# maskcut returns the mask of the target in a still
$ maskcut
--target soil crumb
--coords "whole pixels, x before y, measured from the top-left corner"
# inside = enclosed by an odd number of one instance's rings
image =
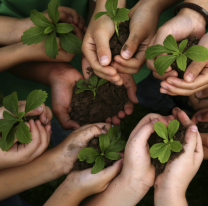
[[[201,134],[202,133],[208,133],[208,122],[200,122],[197,124],[198,130]]]

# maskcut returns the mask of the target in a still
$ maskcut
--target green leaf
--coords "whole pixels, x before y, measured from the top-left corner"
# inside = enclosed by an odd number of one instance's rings
[[[59,0],[51,0],[49,4],[48,5],[48,14],[50,18],[53,22],[53,23],[57,24],[57,22],[58,22],[60,18],[60,14],[58,10],[58,9],[60,5]]]
[[[96,158],[99,154],[94,148],[82,148],[84,149],[80,150],[78,157],[80,161],[84,161],[85,159],[88,163],[92,163],[94,162]]]
[[[168,35],[164,41],[163,43],[166,48],[170,50],[177,51],[179,51],[177,43],[175,39],[172,35]]]
[[[117,126],[113,126],[115,127],[112,127],[109,129],[107,134],[110,140],[111,141],[120,134],[120,131],[118,127]]]
[[[46,37],[45,46],[46,54],[51,58],[55,59],[58,54],[59,54],[58,51],[58,43],[56,37],[56,31],[53,31],[53,32],[49,34],[47,38]]]
[[[107,80],[103,79],[101,79],[98,83],[97,88],[101,86],[107,82],[109,82]]]
[[[188,42],[188,39],[184,40],[179,44],[179,49],[182,54]]]
[[[168,139],[168,133],[167,128],[164,123],[160,122],[156,122],[154,125],[155,132],[159,135],[157,136],[159,136],[164,139]]]
[[[25,112],[19,112],[18,117],[19,120],[22,119],[25,114]]]
[[[56,29],[57,33],[68,33],[74,30],[76,28],[70,24],[66,23],[59,23],[56,25]]]
[[[169,50],[163,46],[158,44],[159,45],[152,46],[147,48],[145,52],[145,58],[149,60],[153,59],[158,56],[162,54],[169,53],[173,53],[173,51]]]
[[[48,34],[53,31],[54,31],[55,28],[54,25],[52,25],[48,26],[44,31],[44,34]]]
[[[113,17],[111,19],[116,22],[124,22],[128,20],[129,20],[129,16],[128,15],[130,11],[131,10],[124,8],[120,8],[122,9],[117,9],[116,15]]]
[[[17,121],[17,117],[16,117],[12,114],[5,110],[3,113],[3,115],[4,119],[9,120],[13,120]]]
[[[104,153],[108,148],[110,144],[110,140],[108,136],[104,134],[100,134],[102,135],[99,135],[99,145],[102,153],[103,152]]]
[[[34,9],[34,11],[33,9],[30,13],[30,18],[33,23],[37,26],[43,27],[45,28],[49,26],[54,25],[48,20],[49,19],[45,17],[43,13],[39,12],[38,11]]]
[[[170,145],[172,151],[176,152],[180,152],[182,149],[183,145],[178,141],[173,141]]]
[[[95,75],[91,76],[89,78],[89,83],[94,87],[96,87],[98,80],[97,76]]]
[[[23,44],[31,45],[33,44],[37,44],[44,40],[44,38],[48,35],[44,34],[44,32],[45,28],[41,27],[31,27],[31,28],[25,31],[21,37],[21,42],[22,40]]]
[[[195,45],[191,47],[184,53],[188,58],[192,59],[190,60],[205,62],[207,59],[208,61],[208,52],[207,48],[204,47],[199,45]]]
[[[118,0],[107,0],[106,5],[105,4],[106,9],[108,12],[109,13],[113,15],[113,17],[116,13],[117,8],[118,4]]]
[[[32,138],[32,135],[29,130],[31,129],[23,122],[19,122],[21,123],[17,126],[16,134],[16,138],[17,138],[19,142],[26,144],[30,143],[32,141],[31,136]]]
[[[162,163],[166,163],[168,161],[171,154],[171,150],[169,145],[164,145],[166,146],[162,147],[161,152],[158,158],[158,160]]]
[[[0,132],[2,132],[2,139],[5,140],[6,140],[8,134],[16,122],[18,122],[18,119],[14,120],[12,120],[0,119]]]
[[[7,138],[5,141],[2,137],[0,140],[0,147],[2,150],[3,151],[7,151],[13,146],[15,138],[15,133],[16,127],[13,127],[10,131],[7,136]]]
[[[60,34],[60,39],[62,48],[66,51],[71,54],[75,54],[75,55],[83,53],[81,51],[82,41],[77,37],[73,34],[72,33],[68,33],[66,34]]]
[[[89,88],[86,85],[88,85],[89,83],[86,80],[83,79],[78,80],[77,84],[76,84],[77,88],[82,89],[82,90],[89,90]],[[86,83],[84,84],[84,83]],[[87,84],[85,85],[85,84]]]
[[[117,160],[121,159],[121,158],[120,154],[119,154],[115,152],[109,152],[105,154],[105,157],[111,160]]]
[[[169,123],[168,128],[168,130],[169,138],[172,139],[174,135],[175,135],[178,130],[180,125],[179,121],[175,120],[173,120]]]
[[[94,16],[94,20],[96,20],[102,16],[108,13],[109,12],[99,12]]]
[[[9,111],[17,116],[18,116],[18,101],[17,92],[13,92],[13,93],[5,97],[4,96],[3,102],[3,106]]]
[[[155,69],[156,69],[160,76],[164,76],[163,75],[172,63],[175,61],[176,57],[177,56],[168,55],[164,55],[166,56],[161,56],[157,58],[154,62]]]
[[[75,94],[78,94],[86,90],[81,89],[77,89],[79,90],[76,90]]]
[[[187,66],[187,57],[183,54],[178,56],[177,55],[176,61],[178,68],[182,70],[183,71],[185,71]]]
[[[110,144],[110,145],[106,152],[120,152],[124,150],[126,145],[126,141],[122,140],[113,140]]]
[[[162,148],[166,145],[163,143],[156,143],[158,144],[154,144],[150,149],[150,154],[151,158],[155,158],[159,157],[160,153],[161,155]]]
[[[105,165],[105,161],[103,157],[102,156],[98,156],[95,160],[95,164],[92,169],[91,172],[91,174],[95,174],[100,172],[104,167]]]
[[[178,56],[182,53],[178,52],[173,52],[172,55],[177,56]]]
[[[41,105],[45,102],[48,95],[45,91],[39,90],[35,90],[31,92],[27,97],[25,111],[25,113],[27,113],[35,109]]]

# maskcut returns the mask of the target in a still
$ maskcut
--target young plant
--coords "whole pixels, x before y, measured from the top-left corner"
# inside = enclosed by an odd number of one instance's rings
[[[8,111],[4,110],[3,115],[4,119],[0,119],[0,133],[2,133],[2,136],[0,140],[0,148],[4,151],[8,151],[10,147],[11,148],[14,143],[15,139],[15,134],[16,132],[16,137],[19,142],[24,144],[28,144],[32,141],[31,137],[30,128],[24,123],[26,119],[25,115],[29,112],[35,109],[45,102],[46,98],[47,98],[47,94],[45,91],[39,90],[33,90],[28,96],[26,101],[25,112],[18,112],[18,100],[17,93],[13,92],[11,95],[7,96],[3,99],[3,105]]]
[[[58,54],[58,43],[56,37],[57,37],[57,33],[59,34],[60,38],[61,47],[67,52],[73,54],[79,54],[81,53],[81,49],[82,41],[72,33],[75,27],[70,24],[66,23],[58,23],[60,18],[60,14],[58,10],[58,9],[60,5],[59,0],[51,0],[49,4],[48,5],[48,15],[50,19],[46,18],[43,13],[39,12],[35,9],[31,11],[30,16],[31,21],[36,25],[36,27],[32,27],[28,30],[24,32],[21,38],[22,42],[25,44],[29,45],[33,44],[37,44],[44,40],[46,37],[45,44],[45,49],[46,53],[50,58],[54,58],[55,59]]]
[[[110,16],[113,21],[114,21],[116,33],[119,40],[119,26],[120,22],[124,22],[130,19],[128,15],[130,11],[129,9],[123,8],[117,8],[118,4],[118,0],[107,0],[106,4],[105,6],[107,11],[98,13],[94,16],[94,20],[96,20],[102,16],[106,14],[106,15]]]
[[[111,127],[108,132],[107,135],[103,134],[102,133],[99,137],[99,141],[100,151],[102,152],[99,152],[93,148],[85,148],[81,150],[78,156],[79,160],[82,161],[86,160],[88,162],[86,163],[91,163],[95,162],[95,163],[91,171],[92,174],[95,174],[100,172],[105,166],[105,161],[104,157],[111,160],[117,160],[121,158],[121,156],[117,153],[124,150],[125,148],[126,142],[120,138],[120,132],[118,128],[119,127]]]
[[[81,79],[77,82],[76,86],[78,87],[76,88],[80,88],[74,93],[78,94],[86,90],[88,90],[92,91],[94,95],[94,99],[95,99],[97,91],[98,90],[96,89],[108,81],[104,79],[101,79],[98,83],[98,77],[95,75],[91,76],[89,79],[89,83],[87,80]]]
[[[171,150],[174,152],[179,152],[181,151],[183,146],[182,145],[179,141],[175,141],[173,140],[173,136],[175,135],[178,130],[180,124],[177,120],[172,120],[169,124],[167,129],[165,125],[165,124],[161,122],[156,122],[154,125],[155,132],[162,138],[164,139],[163,142],[164,143],[159,143],[155,144],[150,148],[150,152],[151,158],[158,158],[158,159],[161,163],[165,163],[168,161],[171,154]]]
[[[170,55],[166,55],[158,57],[154,62],[155,69],[156,69],[160,76],[162,76],[172,63],[176,60],[177,65],[180,70],[185,71],[187,67],[187,58],[189,58],[194,61],[198,61],[205,62],[208,58],[208,52],[207,48],[204,47],[199,45],[195,45],[191,47],[184,52],[184,50],[188,42],[188,39],[183,40],[178,46],[176,41],[172,35],[168,35],[164,41],[164,43],[163,41],[164,46],[157,44],[159,45],[152,46],[148,48],[147,49],[145,53],[145,58],[149,60],[153,59],[159,55],[168,53]]]

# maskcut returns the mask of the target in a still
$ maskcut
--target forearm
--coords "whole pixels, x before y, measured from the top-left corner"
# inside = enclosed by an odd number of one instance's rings
[[[58,178],[64,175],[63,166],[61,163],[56,163],[59,161],[55,161],[57,157],[55,151],[54,153],[54,149],[52,149],[47,151],[40,156],[32,162],[22,166],[0,170],[0,200],[4,199],[21,192],[34,187],[40,185]]]

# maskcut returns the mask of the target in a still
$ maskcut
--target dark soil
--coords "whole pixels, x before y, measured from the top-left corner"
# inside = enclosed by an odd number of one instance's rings
[[[86,170],[84,169],[92,168],[93,167],[95,163],[88,163],[85,161],[79,161],[79,158],[74,164],[74,166],[72,170],[72,171],[77,170]],[[87,146],[88,147],[90,147],[95,149],[100,153],[101,153],[99,145],[99,138],[97,137],[93,137],[95,138],[91,139]],[[109,166],[113,165],[114,161],[115,162],[114,160],[110,160],[104,157],[105,161],[105,168],[109,167]]]
[[[187,45],[184,50],[184,52],[191,47],[198,44],[199,40],[199,38],[195,36],[193,37],[191,37],[193,38],[189,40]],[[176,61],[174,61],[171,66],[174,71],[175,69],[178,73],[178,78],[183,79],[184,74],[185,72],[179,69],[176,63]],[[187,59],[187,67],[191,64],[192,60],[188,58]],[[177,43],[180,44],[180,42]]]
[[[167,163],[159,163],[161,162],[157,159],[159,158],[153,159],[152,157],[151,161],[153,165],[154,165],[156,170],[155,171],[156,177],[164,171],[166,164],[171,162],[176,158],[178,158],[183,152],[184,154],[184,149],[177,153],[172,151],[171,150],[171,155]],[[183,146],[185,143],[185,136],[186,128],[181,125],[180,125],[179,129],[175,135],[174,135],[173,139],[180,142]],[[155,133],[153,133],[150,137],[148,141],[149,147],[151,148],[154,144],[159,143],[163,143],[163,139],[160,137]]]
[[[119,55],[120,55],[121,51],[121,50],[123,46],[127,40],[129,36],[129,26],[130,20],[129,20],[125,22],[122,22],[119,26],[119,40],[116,34],[116,32],[115,32],[110,41],[110,47],[112,55],[112,62],[114,57],[114,56]],[[127,49],[127,45],[126,47],[125,45],[123,49],[125,50]]]
[[[128,98],[126,89],[124,85],[120,86],[116,86],[116,85],[110,82],[108,82],[102,85],[103,86],[98,87],[97,92],[95,99],[92,91],[84,91],[78,94],[75,94],[75,93],[77,89],[76,84],[74,87],[72,99],[71,104],[72,110],[70,114],[70,118],[75,121],[79,123],[81,126],[87,124],[101,122],[105,122],[106,118],[110,117],[117,116],[119,112],[124,110],[124,105],[128,102]],[[99,76],[98,79],[100,80]]]
[[[208,122],[200,122],[197,124],[198,130],[201,134],[202,133],[208,133]]]

